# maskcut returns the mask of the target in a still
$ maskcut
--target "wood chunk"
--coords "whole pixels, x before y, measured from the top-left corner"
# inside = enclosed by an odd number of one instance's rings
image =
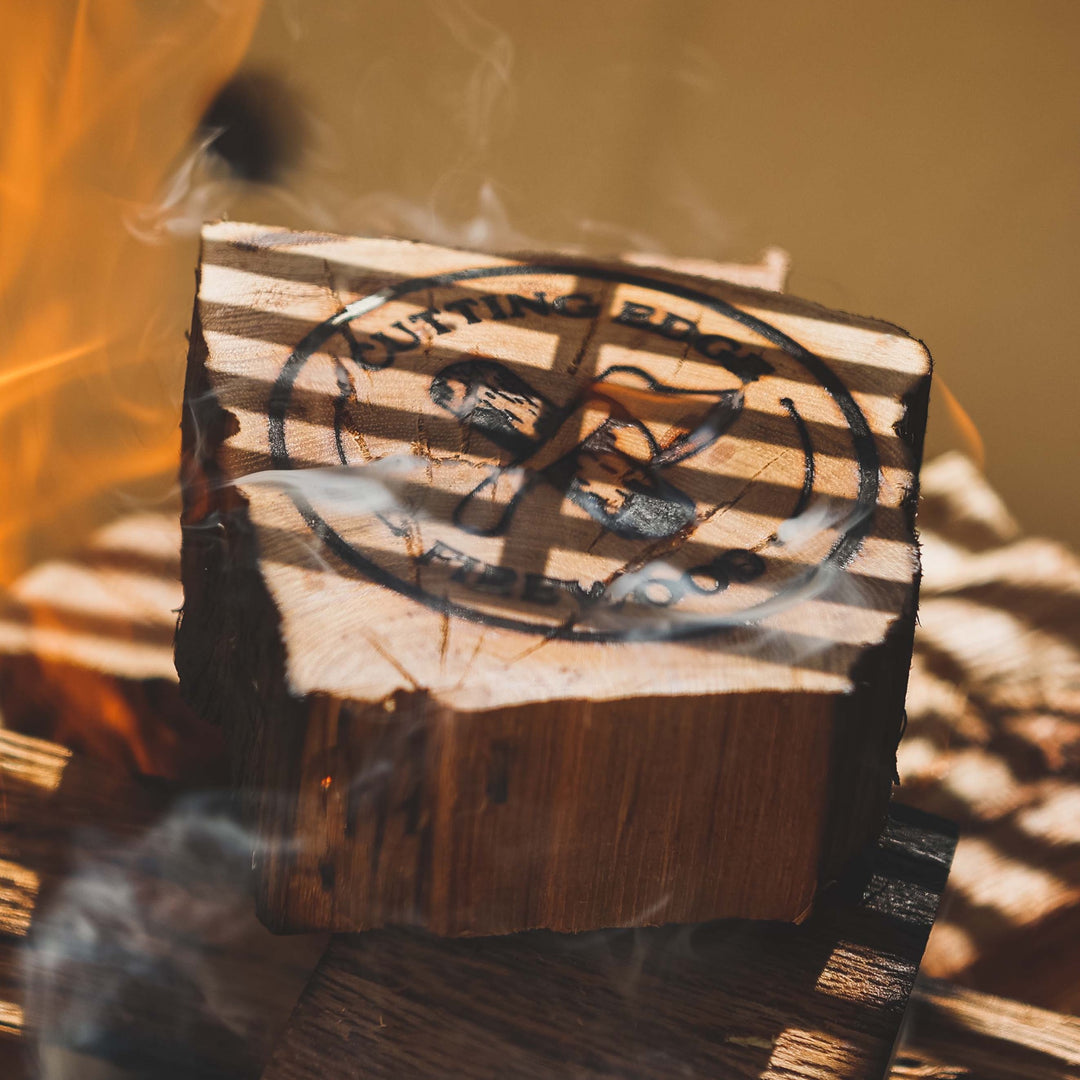
[[[221,733],[192,712],[180,698],[172,652],[176,615],[182,600],[179,569],[180,529],[172,514],[147,512],[126,515],[97,531],[85,547],[68,558],[42,563],[18,579],[0,604],[0,707],[4,726],[59,743],[132,772],[211,783],[224,778]]]
[[[947,823],[897,805],[878,844],[837,888],[827,891],[816,913],[800,927],[739,921],[692,926],[594,932],[572,938],[540,931],[492,939],[448,940],[413,931],[390,930],[335,938],[303,996],[263,1076],[264,1080],[334,1080],[351,1076],[407,1078],[452,1075],[463,1080],[497,1077],[665,1078],[682,1075],[797,1080],[870,1080],[884,1075],[947,874],[955,834]]]
[[[926,349],[899,329],[770,293],[656,268],[508,259],[389,240],[357,240],[224,223],[205,229],[184,414],[184,614],[176,646],[182,689],[197,709],[226,727],[239,780],[251,792],[264,852],[258,859],[260,913],[273,928],[355,930],[405,922],[446,934],[496,933],[538,927],[568,931],[732,916],[800,920],[816,893],[879,830],[892,781],[914,619],[918,566],[912,508],[930,372]]]

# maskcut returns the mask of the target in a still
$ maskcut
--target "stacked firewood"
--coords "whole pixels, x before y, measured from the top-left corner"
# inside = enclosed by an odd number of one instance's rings
[[[1080,723],[1080,559],[1065,547],[1047,539],[1025,538],[981,473],[965,457],[950,454],[923,468],[920,519],[925,570],[908,700],[908,727],[899,751],[900,800],[949,817],[959,825],[961,837],[942,909],[924,959],[923,971],[975,988],[1074,1014],[1080,1013]]]

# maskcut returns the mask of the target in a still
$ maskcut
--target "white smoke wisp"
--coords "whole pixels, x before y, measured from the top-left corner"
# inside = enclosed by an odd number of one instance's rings
[[[349,214],[350,220],[355,220],[363,230],[376,235],[396,235],[444,246],[496,252],[536,249],[543,246],[515,226],[505,205],[490,180],[484,180],[477,191],[475,212],[461,220],[452,220],[438,209],[441,191],[451,185],[453,177],[445,176],[435,187],[430,198],[423,204],[390,192],[369,193],[355,202]]]
[[[491,161],[492,143],[515,109],[514,42],[510,35],[464,0],[429,0],[430,12],[444,27],[469,69],[463,75],[454,74],[439,91],[440,109],[449,104],[456,127],[460,130],[459,152],[432,184],[428,197],[420,202],[391,191],[372,191],[354,200],[343,217],[355,229],[377,235],[397,235],[440,245],[488,251],[516,251],[544,247],[515,226],[494,181]]]
[[[603,630],[619,632],[627,640],[652,640],[743,627],[757,627],[757,631],[745,646],[747,652],[763,654],[782,645],[784,654],[794,660],[806,660],[814,649],[825,650],[830,644],[825,636],[816,644],[801,645],[795,654],[791,650],[788,634],[760,624],[797,606],[817,599],[860,607],[867,602],[858,579],[834,561],[824,561],[804,572],[793,572],[791,582],[778,590],[771,598],[755,605],[750,612],[710,615],[682,611],[676,606],[667,607],[625,603],[637,593],[653,588],[663,590],[665,582],[676,582],[682,572],[664,559],[654,560],[616,578],[608,587],[603,598],[589,613]],[[834,531],[839,535],[857,526],[866,517],[864,512],[855,513],[849,504],[827,498],[814,501],[802,514],[781,524],[771,545],[791,556],[806,548],[825,531]]]
[[[210,153],[210,148],[223,132],[219,128],[207,132],[181,162],[169,179],[160,197],[154,203],[133,207],[125,214],[124,225],[132,236],[145,243],[160,244],[178,237],[189,237],[197,235],[204,222],[222,215],[240,190],[240,182],[232,178],[227,165],[216,155]]]
[[[683,569],[669,557],[654,559],[615,576],[599,596],[590,597],[575,620],[628,641],[655,641],[741,628],[748,632],[745,638],[731,644],[731,650],[798,663],[827,650],[833,644],[828,636],[792,635],[770,624],[771,619],[815,600],[856,608],[870,605],[863,581],[835,560],[821,558],[821,535],[841,536],[866,519],[845,500],[818,497],[797,517],[785,520],[760,554],[781,553],[793,562],[787,580],[778,583],[772,595],[746,609],[710,614],[689,610],[679,603],[687,588]],[[238,477],[234,482],[243,487],[263,487],[279,490],[316,507],[332,508],[335,517],[380,517],[397,532],[411,531],[425,521],[447,519],[422,495],[429,488],[428,458],[400,452],[364,465],[286,470],[267,470]],[[310,552],[314,563],[324,563],[322,544],[313,538]],[[506,470],[505,478],[512,479],[517,470]]]
[[[306,978],[325,945],[325,935],[291,938],[274,937],[256,920],[248,883],[253,855],[261,850],[258,838],[240,824],[234,796],[210,792],[182,797],[157,823],[126,843],[89,829],[74,838],[75,865],[35,916],[34,929],[24,956],[27,1013],[34,1027],[41,1080],[82,1080],[87,1076],[175,1078],[233,1069],[233,1075],[256,1075]],[[109,1060],[119,1066],[115,1075],[107,1069]]]
[[[394,454],[367,464],[354,466],[344,465],[295,469],[272,469],[241,475],[231,482],[242,487],[269,488],[302,498],[314,504],[332,506],[335,512],[360,517],[372,514],[384,514],[405,509],[403,493],[407,477],[423,465],[425,459],[406,454]]]
[[[243,475],[230,482],[245,488],[260,488],[283,492],[299,505],[307,504],[320,511],[329,510],[334,516],[362,520],[374,516],[379,518],[397,534],[411,533],[429,516],[424,506],[418,503],[415,493],[424,491],[428,459],[408,453],[394,453],[365,464],[291,469],[271,469]],[[327,550],[316,536],[312,535],[304,544],[311,567],[329,572],[338,572],[327,558]],[[298,539],[307,534],[298,533]]]
[[[235,206],[251,196],[252,182],[237,177],[228,163],[213,150],[224,129],[212,128],[205,132],[169,177],[160,195],[152,202],[129,206],[123,217],[124,228],[137,240],[154,246],[194,239],[207,221],[228,217]],[[306,227],[330,231],[340,224],[340,215],[330,208],[333,200],[311,190],[295,191],[284,181],[260,185],[261,211],[272,216],[282,215],[304,223]],[[316,119],[304,117],[312,129],[319,127]]]
[[[800,515],[784,520],[776,530],[775,544],[796,551],[803,549],[814,537],[827,530],[846,531],[864,519],[854,514],[842,503],[827,497],[818,497]]]
[[[477,12],[464,0],[439,0],[430,4],[431,11],[445,25],[456,42],[479,59],[466,82],[460,107],[459,119],[472,149],[478,153],[488,149],[498,110],[512,111],[513,105],[513,85],[511,79],[514,57],[513,42],[509,35]]]

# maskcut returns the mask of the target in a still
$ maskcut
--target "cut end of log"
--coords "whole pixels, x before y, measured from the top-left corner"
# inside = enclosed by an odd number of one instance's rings
[[[735,915],[795,919],[811,902],[817,883],[874,834],[890,791],[919,576],[912,510],[930,370],[925,348],[898,328],[696,273],[555,258],[508,259],[391,240],[361,240],[221,223],[205,230],[184,416],[185,610],[176,657],[186,695],[230,730],[240,781],[265,792],[255,810],[272,845],[261,870],[263,910],[275,925],[356,929],[404,920],[452,934],[628,925]]]

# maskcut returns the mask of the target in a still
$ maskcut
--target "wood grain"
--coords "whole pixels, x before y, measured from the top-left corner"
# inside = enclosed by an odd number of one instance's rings
[[[912,996],[904,1032],[890,1075],[893,1080],[1073,1080],[1080,1075],[1080,1019],[958,987],[940,980],[921,978]]]
[[[770,293],[659,267],[534,263],[388,240],[357,240],[224,223],[206,227],[184,410],[184,610],[176,650],[183,691],[194,706],[227,730],[239,783],[249,791],[265,850],[258,860],[260,913],[273,928],[352,930],[407,923],[447,934],[480,934],[543,927],[567,931],[735,916],[800,920],[817,891],[880,827],[892,780],[914,621],[918,564],[912,516],[930,367],[924,347],[901,330]]]
[[[920,523],[925,569],[908,704],[909,725],[898,756],[902,795],[908,802],[956,821],[963,831],[941,916],[928,945],[925,966],[930,974],[971,988],[1070,1013],[1080,1012],[1080,778],[1080,557],[1054,541],[1024,535],[979,470],[963,456],[950,454],[925,468]]]
[[[739,921],[563,936],[540,932],[488,939],[448,940],[417,932],[385,931],[334,938],[263,1075],[266,1080],[452,1076],[470,1080],[503,1076],[662,1078],[676,1076],[769,1077],[866,1080],[884,1075],[948,870],[954,837],[944,822],[897,806],[880,841],[855,872],[828,893],[813,917],[801,927]]]
[[[0,1061],[5,1079],[59,1075],[184,1080],[255,1077],[327,939],[274,938],[254,919],[247,884],[250,857],[225,797],[185,794],[163,783],[134,779],[124,771],[74,754],[55,744],[0,729]]]

